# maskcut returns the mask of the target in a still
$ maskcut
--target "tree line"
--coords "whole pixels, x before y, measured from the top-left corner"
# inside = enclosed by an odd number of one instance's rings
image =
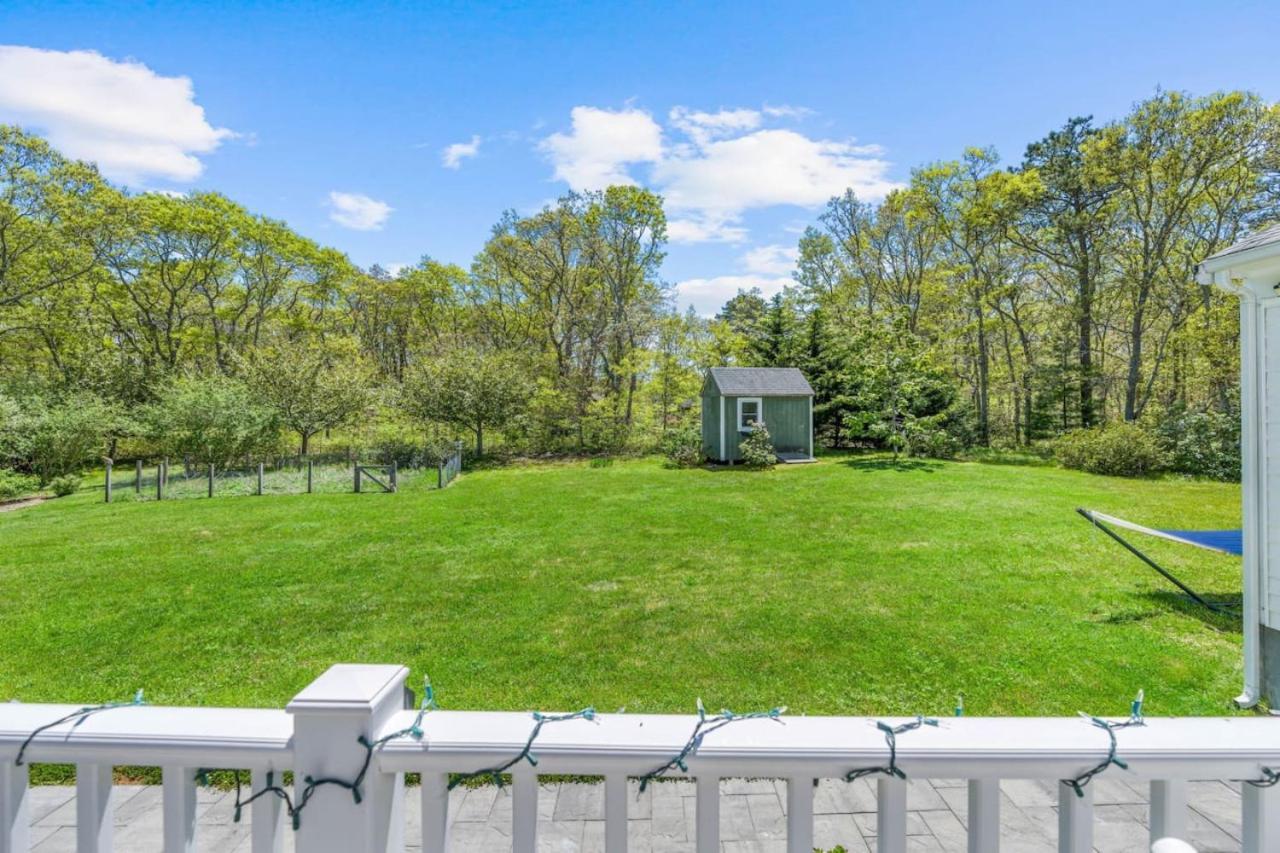
[[[20,128],[0,127],[0,451],[0,467],[36,468],[29,444],[43,416],[92,412],[101,451],[213,453],[285,440],[306,454],[317,436],[360,433],[363,441],[393,445],[419,437],[466,432],[479,453],[494,442],[525,453],[597,452],[649,447],[695,420],[701,372],[718,364],[802,366],[816,390],[815,427],[828,445],[868,444],[942,455],[966,446],[1029,446],[1073,430],[1124,421],[1147,425],[1178,453],[1195,455],[1198,441],[1231,455],[1231,425],[1238,412],[1236,317],[1230,298],[1194,282],[1194,263],[1277,216],[1277,108],[1248,93],[1157,93],[1111,124],[1076,117],[1028,146],[1020,162],[1005,167],[991,148],[915,169],[907,186],[875,204],[847,192],[833,199],[801,238],[793,285],[771,299],[741,291],[713,319],[675,310],[673,287],[660,275],[668,241],[661,197],[633,185],[568,195],[533,215],[505,214],[467,269],[428,258],[396,273],[356,267],[345,256],[215,193],[127,193]]]
[[[1069,431],[1117,422],[1141,423],[1166,438],[1176,466],[1202,473],[1210,463],[1187,458],[1212,447],[1229,457],[1238,420],[1238,321],[1234,299],[1194,280],[1195,264],[1253,229],[1277,219],[1280,117],[1275,106],[1241,91],[1199,97],[1161,91],[1108,125],[1077,117],[1028,145],[1020,164],[1003,168],[994,149],[969,149],[958,159],[917,168],[907,186],[874,205],[847,193],[833,200],[800,240],[796,286],[768,303],[757,294],[740,294],[720,315],[757,344],[752,358],[767,363],[806,363],[819,391],[819,418],[828,442],[897,432],[903,441],[936,442],[939,432],[970,445],[1030,445]]]

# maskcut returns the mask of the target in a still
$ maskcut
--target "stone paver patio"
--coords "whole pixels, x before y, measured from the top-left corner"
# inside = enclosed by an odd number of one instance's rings
[[[785,849],[785,783],[768,780],[726,780],[722,783],[721,834],[723,853],[782,853]],[[630,851],[637,853],[694,853],[695,785],[685,780],[653,784],[641,795],[633,782],[629,825]],[[569,853],[604,850],[603,785],[565,783],[541,785],[539,801],[539,850]],[[865,779],[849,783],[824,779],[815,792],[815,844],[825,850],[841,844],[849,853],[874,851],[876,828],[874,784]],[[909,851],[965,851],[966,789],[964,781],[933,780],[909,782]],[[1056,849],[1057,817],[1055,782],[1014,781],[1002,782],[1002,850],[1011,853],[1051,853]],[[1104,853],[1131,853],[1148,849],[1146,786],[1115,775],[1095,780],[1095,849]],[[510,850],[510,791],[484,787],[451,792],[451,850],[465,853]],[[1190,784],[1191,841],[1201,853],[1240,850],[1240,794],[1236,784],[1210,781]],[[158,786],[120,786],[116,787],[116,852],[157,853],[161,852],[161,790]],[[32,841],[35,853],[75,850],[75,787],[44,786],[31,789]],[[199,790],[199,850],[214,853],[249,851],[249,824],[232,821],[233,794],[203,789]],[[408,846],[415,850],[420,837],[420,806],[417,788],[409,789],[406,805]],[[286,832],[286,851],[293,848],[291,833]]]

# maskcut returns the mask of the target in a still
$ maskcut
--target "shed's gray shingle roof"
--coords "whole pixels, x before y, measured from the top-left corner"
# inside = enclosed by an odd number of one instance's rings
[[[1274,243],[1280,242],[1280,225],[1276,225],[1251,234],[1205,260],[1212,260]]]
[[[813,390],[798,368],[753,368],[721,367],[709,369],[711,377],[722,395],[730,396],[751,395],[770,395],[813,396]]]

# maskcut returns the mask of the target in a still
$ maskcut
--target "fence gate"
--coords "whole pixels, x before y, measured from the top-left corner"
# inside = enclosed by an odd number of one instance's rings
[[[354,493],[362,493],[365,479],[373,482],[384,492],[397,492],[397,464],[393,461],[389,466],[354,465]]]

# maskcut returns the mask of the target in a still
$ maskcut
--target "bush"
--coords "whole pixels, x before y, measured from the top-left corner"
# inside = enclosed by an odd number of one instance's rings
[[[80,395],[49,406],[41,413],[32,417],[33,427],[30,435],[29,466],[43,485],[55,478],[81,470],[85,464],[103,455],[106,449],[106,439],[116,428],[118,414],[114,407],[95,397]]]
[[[1129,423],[1118,423],[1099,428],[1073,431],[1062,436],[1054,445],[1055,456],[1064,467],[1105,475],[1135,477],[1152,473],[1164,467],[1164,455],[1155,436],[1135,424]]]
[[[933,419],[922,418],[909,421],[903,431],[905,439],[903,449],[908,457],[921,457],[937,459],[954,459],[961,448],[961,442],[945,429],[935,423]]]
[[[1240,421],[1238,413],[1203,412],[1177,408],[1165,413],[1156,426],[1156,436],[1166,456],[1169,468],[1175,472],[1227,481],[1239,482],[1241,474],[1240,439]]]
[[[0,469],[0,500],[10,500],[34,493],[38,489],[38,484],[35,478],[7,469]]]
[[[696,466],[703,461],[704,455],[702,450],[701,433],[699,428],[694,426],[684,426],[667,431],[662,438],[662,451],[670,466],[680,468]]]
[[[743,464],[750,468],[761,469],[772,468],[776,461],[776,454],[772,444],[770,435],[763,423],[757,423],[746,439],[741,442],[740,448]]]
[[[243,459],[271,455],[279,446],[279,427],[275,415],[253,396],[245,384],[225,376],[179,378],[162,389],[156,402],[147,407],[143,415],[145,429],[162,454],[200,465],[213,464],[219,468],[232,467]]]
[[[0,392],[0,465],[28,464],[29,458],[31,433],[34,426],[31,418],[17,400]]]
[[[421,445],[406,437],[398,435],[382,435],[376,441],[373,450],[373,455],[376,461],[384,465],[390,465],[393,461],[400,468],[407,468],[426,464],[426,453]]]
[[[81,477],[76,474],[67,474],[55,478],[49,483],[49,487],[55,496],[60,497],[68,496],[74,493],[79,489],[81,482]]]

